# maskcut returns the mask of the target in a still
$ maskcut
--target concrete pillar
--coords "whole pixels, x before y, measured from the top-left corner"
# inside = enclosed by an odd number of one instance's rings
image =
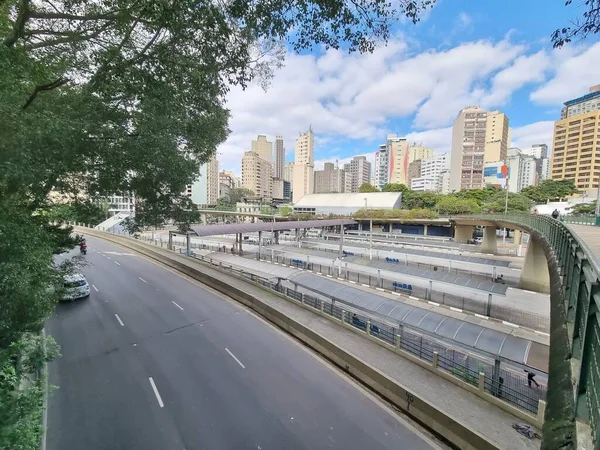
[[[208,224],[207,221],[207,215],[206,213],[202,213],[201,216],[201,221],[203,225],[207,225]]]
[[[261,259],[262,247],[262,231],[259,231],[258,234],[259,245],[258,252],[258,258],[256,259],[260,260]]]
[[[481,252],[485,253],[497,254],[497,245],[496,226],[484,226],[483,239]]]
[[[456,225],[454,231],[454,237],[455,241],[460,242],[466,242],[472,238],[473,234],[473,226],[469,225]]]
[[[428,234],[428,224],[424,224],[424,236],[427,236]]]
[[[239,235],[239,252],[241,255],[242,251],[242,247],[243,235],[241,232]]]
[[[550,282],[548,265],[541,242],[531,235],[519,283],[519,288],[542,293],[550,293]]]
[[[516,228],[513,232],[514,244],[516,246],[520,245],[521,243],[522,232],[520,230],[516,230]]]
[[[275,231],[274,234],[274,243],[278,245],[279,243],[279,231]]]
[[[358,224],[358,231],[361,232],[363,231],[363,224],[361,220]]]

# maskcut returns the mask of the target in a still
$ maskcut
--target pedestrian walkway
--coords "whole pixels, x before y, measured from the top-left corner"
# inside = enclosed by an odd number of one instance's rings
[[[424,368],[345,328],[321,317],[271,292],[190,259],[181,257],[180,261],[184,264],[192,266],[201,266],[203,271],[209,275],[259,298],[265,303],[331,341],[344,350],[374,367],[450,416],[487,438],[500,448],[515,450],[532,450],[540,448],[540,440],[526,438],[515,431],[512,426],[523,421]],[[163,252],[172,257],[173,253],[154,247],[158,251]]]
[[[600,227],[589,225],[579,225],[565,224],[565,226],[575,233],[591,251],[593,256],[595,265],[600,268]]]

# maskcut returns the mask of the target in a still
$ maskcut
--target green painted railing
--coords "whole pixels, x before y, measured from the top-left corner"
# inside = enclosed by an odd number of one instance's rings
[[[589,448],[600,449],[600,267],[590,248],[560,221],[547,216],[524,214],[520,215],[496,215],[464,216],[460,219],[484,220],[511,224],[523,228],[532,233],[534,239],[541,239],[552,252],[554,257],[549,259],[552,286],[551,293],[551,318],[550,355],[547,406],[542,436],[542,450],[574,448]]]
[[[590,216],[577,216],[570,215],[566,216],[561,216],[560,220],[565,223],[575,224],[586,225],[600,226],[600,217]]]

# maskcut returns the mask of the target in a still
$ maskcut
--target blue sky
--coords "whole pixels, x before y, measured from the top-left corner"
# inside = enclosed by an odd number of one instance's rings
[[[219,151],[220,168],[239,172],[242,154],[249,149],[251,140],[260,134],[284,136],[288,160],[293,160],[294,139],[311,124],[316,136],[315,159],[319,168],[325,160],[344,162],[353,156],[364,154],[371,157],[388,133],[394,133],[431,147],[437,152],[449,151],[452,121],[462,106],[479,105],[490,110],[499,109],[509,116],[514,145],[525,147],[537,143],[551,143],[553,121],[559,117],[562,102],[586,93],[589,86],[600,83],[600,46],[597,36],[556,51],[551,48],[550,35],[557,28],[565,25],[583,11],[577,6],[565,7],[562,0],[516,0],[494,1],[439,0],[416,27],[408,22],[399,22],[388,45],[377,49],[373,54],[364,55],[318,49],[298,55],[288,52],[284,67],[276,71],[270,87],[265,91],[257,85],[244,90],[233,89],[227,99],[232,115],[230,126],[232,134]]]

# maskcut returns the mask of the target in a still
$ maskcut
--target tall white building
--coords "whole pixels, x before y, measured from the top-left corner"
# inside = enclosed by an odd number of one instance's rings
[[[299,201],[303,196],[314,192],[314,135],[311,126],[308,131],[300,134],[295,143],[295,161],[294,163],[292,188],[293,194],[293,203]]]
[[[204,206],[215,206],[219,197],[219,168],[218,161],[214,155],[210,160],[203,164],[200,169],[200,173],[197,179],[188,187],[187,192],[192,202],[197,205]]]
[[[284,142],[282,136],[276,136],[275,145],[274,171],[274,176],[275,178],[284,180],[285,154]]]
[[[387,144],[383,144],[379,146],[379,150],[375,154],[374,182],[374,186],[381,190],[384,186],[384,185],[388,183],[389,167],[388,151]]]
[[[284,166],[283,176],[283,180],[292,183],[293,179],[294,162],[286,162]]]
[[[551,168],[550,159],[548,156],[548,146],[545,144],[536,144],[531,147],[521,149],[521,151],[524,155],[533,156],[536,160],[536,170],[538,179],[538,183],[543,180],[550,179],[550,170]]]
[[[442,189],[442,185],[443,181],[441,177],[444,172],[449,171],[450,167],[450,153],[441,153],[421,160],[421,178],[429,180],[431,181],[422,184],[427,187],[423,190],[429,190],[431,186],[433,191],[440,192]]]

